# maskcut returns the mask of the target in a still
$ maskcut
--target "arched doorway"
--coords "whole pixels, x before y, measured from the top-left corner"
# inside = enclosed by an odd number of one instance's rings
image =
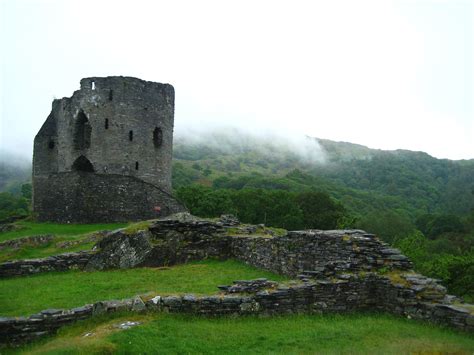
[[[72,170],[75,171],[90,172],[94,172],[94,168],[92,164],[85,156],[81,155],[81,156],[77,158],[74,162],[72,166]]]

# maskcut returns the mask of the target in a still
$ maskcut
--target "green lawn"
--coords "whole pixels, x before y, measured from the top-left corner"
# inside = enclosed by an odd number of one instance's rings
[[[23,228],[21,229],[4,233],[0,233],[0,241],[9,240],[27,236],[50,234],[58,236],[75,236],[101,230],[112,230],[126,226],[126,223],[96,224],[66,224],[44,223],[40,223],[28,221],[20,221],[15,224]]]
[[[321,316],[299,315],[260,318],[256,317],[232,318],[228,317],[210,318],[200,318],[181,315],[159,314],[131,315],[122,314],[111,317],[98,317],[64,328],[54,337],[21,349],[26,354],[92,354],[96,353],[141,354],[196,354],[340,354],[405,354],[412,353],[439,354],[443,353],[458,354],[472,354],[474,350],[474,338],[466,334],[414,321],[387,315],[371,314],[331,315]],[[128,320],[135,320],[143,323],[128,330],[118,330],[113,325]],[[92,333],[91,337],[83,337],[87,333]]]
[[[31,276],[6,279],[0,279],[0,315],[28,315],[49,308],[70,308],[102,300],[121,299],[149,292],[154,292],[161,295],[183,293],[206,294],[216,293],[218,285],[227,285],[238,279],[253,279],[263,277],[277,281],[287,278],[261,270],[233,260],[221,261],[207,260],[166,268],[141,268],[95,272],[70,271],[40,274]]]

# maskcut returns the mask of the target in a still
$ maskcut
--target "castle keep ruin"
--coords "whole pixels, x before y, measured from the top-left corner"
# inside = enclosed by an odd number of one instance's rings
[[[171,195],[171,169],[174,114],[174,89],[171,85],[151,82],[129,77],[93,77],[80,80],[81,88],[70,97],[53,101],[51,112],[36,136],[34,142],[33,171],[33,209],[40,221],[73,222],[112,222],[149,219],[185,210]]]

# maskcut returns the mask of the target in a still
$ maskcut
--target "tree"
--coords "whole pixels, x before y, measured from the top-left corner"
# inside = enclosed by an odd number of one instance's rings
[[[0,221],[6,221],[12,218],[26,217],[28,214],[28,203],[26,199],[22,197],[17,197],[10,193],[4,192],[0,192]]]
[[[368,232],[376,234],[385,241],[390,243],[398,239],[404,238],[412,233],[415,229],[413,223],[405,216],[390,210],[383,211],[378,211],[366,214],[361,218],[357,224],[357,227],[365,230]]]
[[[337,227],[339,221],[345,214],[345,210],[343,206],[332,199],[328,194],[323,192],[311,191],[300,193],[297,198],[297,203],[303,214],[303,227],[306,229],[333,229]]]
[[[32,186],[30,183],[26,183],[21,186],[21,196],[30,201],[32,197]]]

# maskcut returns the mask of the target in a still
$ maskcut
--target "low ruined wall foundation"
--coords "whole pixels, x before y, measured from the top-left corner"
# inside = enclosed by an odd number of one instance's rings
[[[114,312],[118,310],[187,313],[213,316],[217,315],[278,314],[304,313],[315,314],[361,311],[379,311],[442,324],[465,331],[474,332],[474,306],[461,303],[458,298],[446,294],[446,289],[433,279],[414,273],[411,262],[396,249],[391,248],[373,235],[357,230],[318,231],[314,230],[293,232],[280,236],[256,234],[256,227],[228,225],[224,223],[199,220],[164,219],[155,222],[143,230],[131,233],[121,230],[108,234],[96,244],[97,251],[65,254],[43,259],[22,260],[0,264],[0,277],[22,276],[43,272],[75,269],[94,270],[148,266],[168,266],[212,258],[224,259],[233,258],[266,270],[291,277],[293,281],[279,284],[265,280],[241,281],[235,285],[218,287],[223,291],[213,296],[197,297],[193,295],[141,297],[120,301],[105,301],[69,310],[47,310],[28,317],[0,317],[0,341],[13,343],[30,340],[53,332],[61,326],[102,313]]]

